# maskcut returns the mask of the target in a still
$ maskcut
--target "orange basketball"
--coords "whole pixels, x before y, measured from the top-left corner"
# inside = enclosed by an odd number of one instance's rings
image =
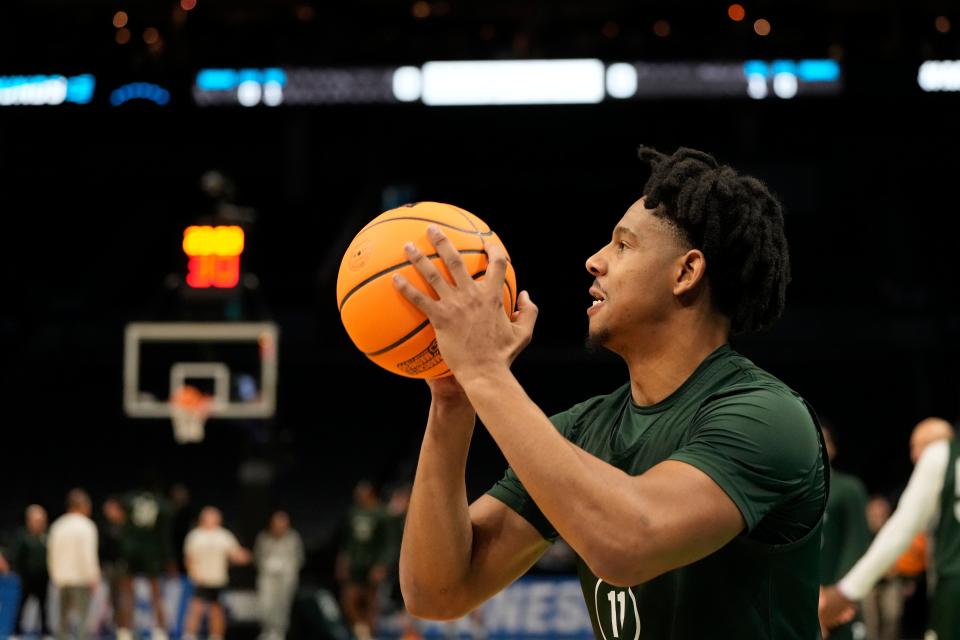
[[[411,378],[434,378],[450,375],[437,346],[434,330],[424,314],[399,293],[392,282],[393,274],[401,274],[414,286],[436,299],[437,295],[407,259],[403,246],[410,241],[438,267],[451,284],[452,278],[428,238],[427,227],[436,224],[459,251],[469,272],[475,280],[482,280],[488,263],[485,244],[493,242],[503,246],[500,240],[480,218],[453,205],[433,202],[419,202],[386,211],[366,225],[352,241],[341,263],[337,284],[337,300],[342,322],[353,343],[371,360],[388,371]],[[512,264],[508,264],[503,290],[504,308],[509,317],[516,305],[516,279]]]

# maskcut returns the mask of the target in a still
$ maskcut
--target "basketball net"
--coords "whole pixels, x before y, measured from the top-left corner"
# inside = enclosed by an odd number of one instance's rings
[[[173,425],[174,437],[178,444],[194,443],[203,441],[205,433],[205,424],[212,409],[212,397],[205,394],[190,385],[185,385],[172,394],[170,400],[171,417]]]

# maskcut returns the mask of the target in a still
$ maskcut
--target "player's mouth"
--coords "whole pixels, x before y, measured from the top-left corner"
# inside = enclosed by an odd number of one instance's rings
[[[596,284],[588,290],[593,298],[593,302],[587,311],[588,315],[591,315],[597,312],[606,302],[606,294]]]

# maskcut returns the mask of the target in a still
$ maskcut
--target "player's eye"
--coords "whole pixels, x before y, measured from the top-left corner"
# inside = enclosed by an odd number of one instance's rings
[[[622,252],[626,247],[625,243],[621,241],[616,242],[617,251],[618,253]]]

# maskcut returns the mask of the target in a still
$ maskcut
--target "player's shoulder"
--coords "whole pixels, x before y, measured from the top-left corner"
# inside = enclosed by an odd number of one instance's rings
[[[714,390],[703,402],[698,413],[697,421],[701,427],[719,427],[743,437],[776,457],[782,457],[785,464],[789,459],[802,467],[817,462],[820,456],[820,438],[813,411],[801,396],[782,381],[751,363],[749,367],[740,378]]]
[[[763,413],[775,412],[784,418],[796,419],[813,426],[813,418],[810,408],[800,395],[779,378],[758,366],[744,356],[734,353],[731,358],[733,366],[730,373],[722,383],[716,385],[705,398],[702,406],[708,410],[722,407],[738,408],[750,414],[753,408]]]

